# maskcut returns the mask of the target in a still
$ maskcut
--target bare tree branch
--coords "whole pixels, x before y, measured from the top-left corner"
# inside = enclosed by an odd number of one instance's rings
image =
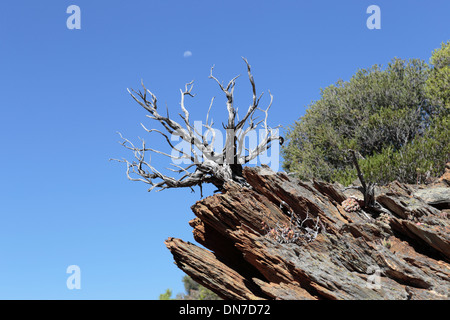
[[[352,162],[355,167],[356,168],[358,177],[361,183],[361,187],[348,187],[348,189],[352,188],[358,190],[363,193],[364,199],[364,206],[367,208],[373,208],[375,205],[375,184],[373,183],[369,183],[367,184],[364,178],[364,176],[360,169],[357,159],[355,150],[349,149],[348,152],[350,153]]]
[[[137,147],[119,133],[122,140],[122,145],[133,152],[134,158],[132,162],[124,159],[115,161],[126,163],[127,169],[126,173],[128,178],[133,181],[140,181],[150,185],[149,192],[155,188],[159,191],[170,188],[175,188],[200,186],[204,183],[211,183],[221,189],[225,182],[232,181],[248,186],[242,175],[242,165],[254,159],[260,154],[270,148],[272,141],[278,140],[282,143],[282,138],[278,134],[277,128],[271,129],[268,124],[268,112],[273,102],[273,97],[269,90],[270,100],[268,107],[264,110],[258,107],[263,94],[257,95],[254,79],[247,59],[243,58],[246,64],[248,77],[252,88],[252,102],[243,118],[239,120],[238,113],[234,106],[234,89],[239,75],[230,80],[225,87],[213,74],[214,66],[211,68],[209,78],[214,80],[226,97],[226,106],[228,113],[227,125],[223,126],[226,131],[225,145],[222,150],[216,150],[215,146],[216,138],[216,131],[213,127],[214,121],[209,117],[214,101],[214,96],[211,100],[206,116],[206,123],[201,125],[201,129],[205,128],[206,132],[193,125],[190,120],[190,114],[186,105],[186,96],[194,97],[193,91],[194,81],[186,83],[184,89],[180,89],[180,106],[182,112],[178,114],[183,121],[179,123],[170,117],[168,108],[166,104],[166,116],[159,114],[156,95],[146,88],[141,80],[143,91],[127,90],[132,98],[149,113],[147,117],[160,123],[167,133],[157,129],[149,129],[141,123],[142,128],[148,133],[156,133],[163,137],[172,150],[172,154],[146,147],[145,141],[141,139],[142,146]],[[154,153],[163,155],[173,160],[185,160],[191,162],[184,166],[174,163],[169,164],[175,168],[166,168],[172,172],[183,175],[178,179],[165,175],[152,166],[150,162],[151,157],[145,153]],[[261,123],[264,134],[263,138],[256,147],[251,150],[245,146],[244,139],[251,132],[257,129]],[[189,151],[174,145],[172,137],[180,137],[189,147]],[[254,115],[257,110],[264,114],[264,119],[256,123]],[[208,136],[212,139],[208,143]]]

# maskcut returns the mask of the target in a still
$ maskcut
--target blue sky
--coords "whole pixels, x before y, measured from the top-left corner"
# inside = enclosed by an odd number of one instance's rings
[[[170,235],[194,242],[188,221],[194,217],[189,208],[201,195],[185,190],[168,190],[158,193],[148,193],[146,184],[127,181],[122,163],[108,162],[109,158],[132,158],[118,143],[117,130],[134,142],[142,136],[157,149],[167,150],[161,140],[149,138],[140,126],[141,122],[152,127],[144,112],[128,95],[126,87],[138,88],[141,79],[175,115],[179,112],[179,88],[194,78],[196,97],[188,101],[192,120],[203,120],[212,95],[217,97],[212,114],[219,126],[224,114],[224,98],[215,83],[208,79],[210,68],[215,63],[215,75],[224,82],[241,73],[236,86],[236,103],[244,111],[251,101],[250,88],[241,56],[247,57],[252,66],[258,92],[270,90],[274,96],[270,125],[290,125],[303,114],[311,101],[319,98],[320,89],[340,79],[348,80],[357,69],[388,63],[393,57],[430,59],[431,51],[450,38],[450,2],[442,0],[424,1],[245,1],[142,1],[61,1],[6,1],[2,2],[0,14],[0,135],[2,139],[0,165],[0,299],[155,299],[169,287],[176,293],[184,290],[181,281],[183,274],[173,263],[172,256],[163,243]],[[366,26],[367,6],[377,4],[381,10],[381,30],[369,30]],[[81,8],[81,30],[68,30],[66,8],[73,3]],[[81,268],[81,290],[68,290],[66,268],[74,264]],[[155,167],[165,167],[165,159],[155,159]],[[193,54],[184,57],[186,50]]]

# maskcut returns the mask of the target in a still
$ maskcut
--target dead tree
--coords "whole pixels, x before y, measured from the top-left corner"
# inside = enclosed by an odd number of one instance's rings
[[[283,138],[278,135],[278,127],[270,128],[268,124],[268,113],[273,101],[273,97],[269,90],[270,101],[266,109],[259,108],[259,103],[263,94],[257,95],[255,84],[248,61],[243,58],[247,68],[248,77],[252,88],[252,103],[243,117],[239,119],[237,109],[234,105],[234,92],[237,76],[231,79],[225,87],[213,74],[214,65],[211,69],[209,78],[216,82],[226,98],[226,106],[228,113],[227,124],[222,126],[226,131],[226,137],[224,146],[222,150],[215,150],[214,145],[216,133],[209,115],[214,102],[212,97],[206,116],[206,121],[202,126],[208,131],[200,133],[191,122],[190,115],[185,104],[186,97],[192,97],[193,81],[186,84],[184,90],[180,89],[181,123],[174,120],[170,117],[168,109],[165,115],[160,114],[157,97],[141,83],[143,91],[128,90],[133,99],[149,113],[148,117],[160,123],[164,128],[166,132],[156,129],[148,129],[142,124],[143,128],[149,133],[156,133],[162,136],[170,147],[178,153],[178,155],[170,154],[147,147],[145,140],[141,139],[141,146],[136,146],[130,141],[120,135],[123,140],[122,145],[134,153],[134,161],[116,160],[127,164],[127,178],[133,181],[140,181],[150,185],[149,192],[155,188],[159,191],[170,188],[178,188],[199,186],[201,190],[202,183],[211,183],[221,190],[225,182],[234,181],[242,185],[247,185],[242,173],[242,166],[255,158],[270,148],[273,141],[283,142]],[[171,163],[174,168],[167,168],[181,177],[178,178],[167,176],[151,165],[150,157],[146,152],[151,152],[164,155],[174,160],[185,159],[190,163],[184,166]],[[244,139],[248,133],[259,128],[265,130],[262,140],[252,149],[244,147]],[[190,145],[189,152],[174,146],[168,135],[177,136]],[[265,117],[256,123],[255,114],[256,110],[262,112]],[[213,138],[208,142],[207,136],[210,132]]]

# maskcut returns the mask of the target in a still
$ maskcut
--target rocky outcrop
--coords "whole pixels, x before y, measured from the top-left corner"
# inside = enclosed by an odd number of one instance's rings
[[[317,181],[307,182],[292,178],[283,173],[275,173],[265,168],[245,168],[244,175],[251,188],[228,182],[221,193],[202,199],[191,207],[196,216],[190,223],[195,239],[201,246],[173,238],[166,239],[166,244],[173,255],[177,266],[198,282],[226,299],[448,299],[450,283],[450,227],[447,208],[449,187],[444,180],[428,188],[395,183],[377,189],[377,202],[382,206],[375,212],[356,210],[345,210],[341,203],[348,198],[340,186]]]

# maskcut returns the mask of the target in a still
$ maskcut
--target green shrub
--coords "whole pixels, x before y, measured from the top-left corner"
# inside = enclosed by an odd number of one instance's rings
[[[368,181],[384,184],[394,180],[411,183],[419,181],[423,182],[427,176],[435,176],[441,173],[450,154],[449,146],[450,72],[450,41],[434,52],[430,60],[431,66],[420,60],[414,59],[407,61],[394,58],[384,71],[380,66],[360,70],[347,82],[340,80],[333,85],[321,90],[321,99],[310,104],[305,115],[289,128],[287,134],[288,142],[283,148],[284,161],[283,166],[286,171],[296,173],[300,178],[307,179],[313,178],[329,181],[337,181],[347,186],[357,178],[356,172],[348,158],[348,149],[357,150],[363,158],[359,162],[362,171]]]

